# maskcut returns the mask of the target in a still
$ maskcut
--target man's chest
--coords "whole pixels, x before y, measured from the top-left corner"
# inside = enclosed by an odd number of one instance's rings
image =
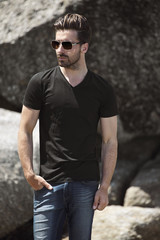
[[[58,82],[58,78],[57,80],[54,84],[52,88],[52,86],[46,90],[44,96],[43,107],[47,108],[49,110],[54,111],[52,112],[57,111],[57,109],[61,112],[69,113],[74,115],[75,114],[79,114],[91,117],[91,118],[96,116],[97,115],[98,115],[100,104],[100,98],[97,94],[96,90],[92,86],[88,85],[81,87],[79,86],[73,87],[68,83],[61,81]]]

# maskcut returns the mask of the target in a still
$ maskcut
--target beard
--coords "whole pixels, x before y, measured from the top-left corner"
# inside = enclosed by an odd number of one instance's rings
[[[70,56],[70,57],[64,54],[57,54],[57,58],[59,66],[70,69],[77,69],[78,67],[78,63],[80,59],[80,51],[78,52],[74,56]]]

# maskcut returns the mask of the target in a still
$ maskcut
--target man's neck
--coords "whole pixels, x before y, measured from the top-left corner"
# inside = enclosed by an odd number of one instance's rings
[[[82,82],[86,75],[88,71],[86,64],[83,65],[85,66],[82,66],[76,69],[72,69],[63,67],[60,67],[61,71],[66,79],[73,87],[77,85],[81,82]]]

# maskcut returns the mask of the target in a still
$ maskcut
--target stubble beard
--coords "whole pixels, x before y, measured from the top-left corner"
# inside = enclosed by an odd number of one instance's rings
[[[71,57],[69,58],[67,55],[63,54],[57,56],[59,66],[69,69],[75,70],[79,68],[79,64],[78,63],[80,59],[80,51],[75,55],[77,56]],[[59,60],[60,57],[64,57],[67,59],[63,60]]]

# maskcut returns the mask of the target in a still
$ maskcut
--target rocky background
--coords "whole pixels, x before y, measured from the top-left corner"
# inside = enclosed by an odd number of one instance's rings
[[[24,179],[17,152],[17,134],[23,97],[25,89],[29,80],[34,73],[56,65],[56,58],[50,44],[54,36],[52,27],[55,20],[60,16],[70,12],[76,12],[84,15],[88,18],[93,30],[93,37],[87,57],[88,67],[92,70],[106,78],[115,87],[119,109],[118,137],[119,141],[119,152],[116,170],[109,190],[110,204],[104,212],[96,212],[93,227],[93,240],[160,240],[160,234],[160,104],[160,1],[138,0],[96,0],[7,0],[0,0],[0,7],[0,127],[0,212],[0,239],[7,240],[32,239],[32,191]],[[35,138],[34,157],[36,170],[38,163],[38,131],[35,129]],[[101,139],[99,135],[98,144]]]

